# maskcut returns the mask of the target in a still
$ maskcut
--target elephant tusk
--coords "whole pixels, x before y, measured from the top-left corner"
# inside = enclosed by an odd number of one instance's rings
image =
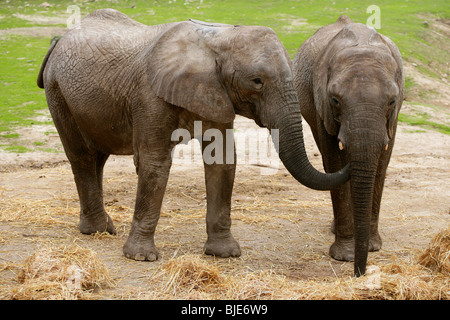
[[[389,146],[389,144],[386,144],[385,149],[385,151],[387,151]]]
[[[342,141],[339,141],[339,149],[342,151],[344,149],[344,145],[343,145]]]

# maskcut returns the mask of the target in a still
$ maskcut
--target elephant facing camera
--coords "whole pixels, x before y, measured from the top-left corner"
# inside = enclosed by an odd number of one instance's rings
[[[401,55],[397,47],[390,39],[364,24],[354,23],[346,16],[341,16],[335,23],[321,28],[299,48],[294,61],[294,82],[299,99],[302,114],[310,126],[321,154],[326,172],[333,172],[346,164],[350,164],[350,181],[331,190],[334,218],[332,229],[335,234],[335,241],[330,248],[330,255],[337,260],[354,261],[354,273],[358,276],[365,274],[368,252],[380,250],[382,242],[378,230],[378,222],[381,200],[386,172],[393,149],[399,112],[403,101],[404,79]]]

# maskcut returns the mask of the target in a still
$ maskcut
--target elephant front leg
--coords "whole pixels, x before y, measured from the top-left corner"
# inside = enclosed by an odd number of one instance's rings
[[[353,221],[350,186],[349,183],[347,183],[331,191],[331,196],[333,208],[334,219],[332,223],[331,229],[335,236],[335,241],[331,246],[329,252],[331,257],[337,260],[344,261],[354,261],[354,244]]]
[[[335,235],[335,241],[330,248],[330,256],[337,260],[346,261],[354,261],[354,228],[352,202],[350,187],[349,183],[331,191],[331,196],[333,205],[334,219],[331,227],[332,231]],[[369,247],[370,252],[381,250],[382,241],[378,231],[378,223],[381,194],[383,187],[383,178],[380,178],[376,185],[376,190],[380,190],[374,193],[373,200],[371,221]]]
[[[335,235],[335,241],[330,248],[330,254],[335,260],[350,261],[354,261],[354,228],[353,217],[352,196],[349,182],[338,188],[331,191],[331,196],[333,205],[334,219],[332,223],[332,230]],[[380,250],[382,245],[382,241],[378,231],[379,212],[387,165],[386,161],[381,161],[378,167],[373,196],[371,219],[369,245],[369,251],[371,252]]]
[[[160,216],[160,212],[169,174],[171,161],[170,162],[170,152],[164,161],[139,158],[138,175],[138,184],[135,211],[129,236],[123,248],[124,255],[128,258],[141,261],[156,261],[159,257],[159,253],[155,245],[154,236],[157,224]]]
[[[222,165],[215,162],[211,163],[205,159],[207,150],[207,142],[202,142],[204,161],[207,201],[207,210],[206,219],[207,235],[208,237],[204,249],[205,254],[223,257],[237,257],[241,255],[241,250],[239,244],[234,238],[231,233],[231,219],[230,215],[231,209],[231,200],[235,174],[236,162],[234,143],[228,145],[233,147],[226,148],[225,138],[224,140]],[[226,151],[233,154],[226,157]],[[226,138],[225,130],[223,130],[224,136]],[[233,163],[227,163],[226,159]]]
[[[331,225],[331,230],[335,235],[335,242],[330,246],[329,253],[332,258],[342,261],[354,261],[354,243],[353,220],[353,215],[351,197],[350,183],[348,182],[330,191],[332,201],[334,218]],[[345,157],[342,151],[339,150],[339,144],[337,137],[327,135],[322,123],[318,123],[321,127],[321,131],[316,140],[322,155],[324,166],[326,173],[335,172],[346,165]]]
[[[382,155],[379,162],[375,181],[373,198],[370,230],[370,234],[369,251],[379,251],[382,246],[382,240],[378,230],[380,208],[387,168],[389,163],[392,151],[393,145],[393,141],[392,141],[386,153]]]
[[[203,250],[206,254],[224,257],[236,257],[240,256],[241,252],[239,244],[233,237],[231,233],[231,219],[230,215],[231,207],[231,198],[235,172],[235,165],[219,165],[215,164],[209,165],[205,165],[206,186],[207,198],[207,209],[206,220],[207,234],[208,238]]]

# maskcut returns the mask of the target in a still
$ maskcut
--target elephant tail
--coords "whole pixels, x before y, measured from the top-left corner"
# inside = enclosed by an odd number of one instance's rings
[[[37,82],[38,87],[43,89],[44,87],[43,72],[44,74],[45,67],[50,56],[53,50],[60,39],[62,37],[58,36],[54,36],[51,41],[51,45],[43,61],[38,75]]]

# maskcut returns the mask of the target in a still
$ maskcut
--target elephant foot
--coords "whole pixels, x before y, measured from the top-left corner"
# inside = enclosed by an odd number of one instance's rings
[[[336,234],[335,224],[335,220],[333,219],[331,223],[330,230],[333,234]]]
[[[345,261],[354,261],[354,239],[346,239],[344,240],[336,240],[330,248],[329,254],[336,260]],[[377,234],[375,235],[371,235],[369,242],[369,252],[379,251],[381,249],[382,243],[381,237]]]
[[[123,248],[123,253],[127,258],[139,261],[156,261],[159,257],[159,253],[154,243],[153,238],[149,240],[150,239],[138,239],[138,237],[130,235]]]
[[[371,252],[378,251],[381,249],[382,245],[382,241],[380,236],[377,232],[377,234],[373,235],[370,236],[369,245],[369,251]]]
[[[336,240],[331,246],[329,252],[330,256],[336,260],[343,261],[354,261],[354,243],[353,239],[347,239],[343,240]]]
[[[239,257],[241,254],[241,250],[238,242],[230,235],[225,238],[212,238],[208,237],[208,239],[204,247],[205,254],[210,255],[219,256],[223,258],[232,257]]]
[[[93,234],[98,232],[102,233],[103,232],[107,232],[114,235],[116,234],[116,230],[114,226],[113,222],[111,218],[108,214],[104,213],[105,214],[100,214],[93,217],[91,216],[89,217],[81,214],[80,218],[79,229],[81,233],[86,234]]]

